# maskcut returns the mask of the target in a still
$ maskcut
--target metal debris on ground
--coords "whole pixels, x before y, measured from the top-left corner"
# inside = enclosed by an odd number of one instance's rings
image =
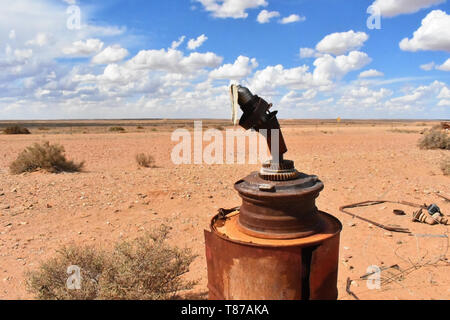
[[[361,300],[356,296],[356,294],[352,292],[350,288],[352,283],[352,280],[349,278],[347,278],[346,288],[346,292],[350,295],[357,300]]]
[[[449,220],[443,216],[440,210],[437,206],[433,204],[427,208],[427,212],[424,212],[423,208],[418,211],[413,213],[413,216],[412,221],[415,222],[419,222],[431,225],[435,225],[439,224],[444,225],[449,225]]]
[[[397,201],[380,200],[376,201],[366,201],[358,203],[348,205],[340,207],[340,211],[344,213],[353,217],[369,223],[373,225],[388,231],[394,232],[405,233],[412,233],[408,230],[410,229],[394,226],[384,225],[369,219],[359,216],[348,211],[345,210],[347,209],[372,206],[381,204],[388,203],[400,204],[420,208],[427,208],[423,206],[411,203],[404,201],[399,202]]]
[[[448,202],[450,202],[450,198],[447,197],[436,192],[435,194],[439,197],[443,199]]]
[[[344,213],[353,217],[369,223],[373,225],[388,231],[394,232],[405,233],[411,233],[409,229],[391,225],[384,225],[374,221],[357,215],[350,212],[345,209],[347,209],[371,206],[387,203],[399,204],[413,207],[421,209],[413,213],[413,222],[419,222],[426,223],[432,225],[440,224],[444,225],[448,225],[450,224],[448,219],[444,217],[439,208],[435,203],[429,206],[425,205],[421,205],[404,201],[399,201],[379,200],[377,201],[366,201],[358,203],[348,205],[340,207],[340,211]],[[396,209],[392,212],[397,215],[405,215],[405,211]],[[447,198],[442,196],[445,200]],[[426,212],[424,213],[424,209]]]
[[[396,215],[402,216],[406,215],[405,211],[397,209],[393,210],[393,213]]]

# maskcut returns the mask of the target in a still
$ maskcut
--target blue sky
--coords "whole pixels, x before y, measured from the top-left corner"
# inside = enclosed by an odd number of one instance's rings
[[[210,0],[128,0],[89,1],[85,0],[18,0],[0,12],[0,119],[178,118],[229,118],[230,112],[228,88],[231,83],[240,83],[275,104],[282,118],[375,118],[450,119],[450,4],[444,0]],[[373,8],[376,15],[371,21],[380,21],[380,29],[368,28],[368,6]]]

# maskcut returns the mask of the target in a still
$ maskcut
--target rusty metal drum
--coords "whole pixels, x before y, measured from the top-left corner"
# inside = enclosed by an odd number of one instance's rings
[[[210,232],[205,230],[206,256],[208,271],[208,277],[209,299],[214,300],[336,300],[338,295],[337,284],[340,233],[342,229],[341,223],[334,217],[318,210],[316,218],[320,221],[320,230],[310,236],[294,239],[272,239],[257,237],[242,231],[239,221],[239,212],[235,212],[225,217],[216,216],[212,219]]]

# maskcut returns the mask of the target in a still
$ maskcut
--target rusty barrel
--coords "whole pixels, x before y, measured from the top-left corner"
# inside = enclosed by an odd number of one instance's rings
[[[257,237],[247,232],[243,232],[239,222],[239,211],[225,217],[216,216],[212,219],[210,231],[205,231],[206,254],[208,273],[209,299],[214,300],[336,300],[338,295],[337,284],[340,233],[343,228],[339,220],[324,212],[318,211],[315,218],[320,220],[320,230],[316,233],[306,237],[290,239],[272,239]]]

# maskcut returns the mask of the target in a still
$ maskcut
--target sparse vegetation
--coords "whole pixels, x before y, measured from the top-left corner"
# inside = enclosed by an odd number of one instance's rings
[[[139,130],[143,130],[145,128],[141,126],[137,126],[138,131]]]
[[[195,257],[190,250],[169,246],[166,242],[169,231],[169,227],[163,225],[157,230],[147,234],[133,241],[119,243],[112,252],[103,251],[89,247],[82,248],[73,246],[64,248],[58,252],[58,256],[42,264],[37,271],[28,273],[27,278],[28,289],[37,299],[46,300],[160,300],[175,299],[181,291],[192,289],[197,281],[186,281],[181,277],[188,272],[189,268]],[[81,269],[81,290],[68,290],[66,284],[68,277],[67,268],[74,265]]]
[[[111,132],[118,132],[122,133],[126,131],[123,127],[116,126],[114,127],[110,127],[109,130]]]
[[[425,132],[423,136],[419,142],[419,147],[422,149],[439,149],[450,150],[450,138],[448,133],[442,130],[430,130],[426,132]]]
[[[55,144],[51,145],[48,141],[42,144],[35,143],[33,146],[28,147],[20,153],[17,159],[10,164],[10,169],[13,174],[17,174],[36,171],[41,169],[51,173],[68,172],[80,172],[85,162],[77,163],[67,160],[64,154],[65,151],[63,146]]]
[[[155,166],[155,162],[154,158],[150,155],[147,155],[143,153],[141,153],[136,155],[136,162],[137,162],[139,166],[147,168],[154,168]]]
[[[3,130],[4,134],[10,135],[19,134],[31,134],[31,133],[27,128],[19,126],[20,125],[16,125],[14,126],[8,127]]]
[[[390,132],[396,133],[413,134],[417,134],[421,132],[417,130],[400,129],[391,129]]]
[[[450,176],[450,157],[448,157],[444,159],[441,164],[441,169],[445,176]]]

